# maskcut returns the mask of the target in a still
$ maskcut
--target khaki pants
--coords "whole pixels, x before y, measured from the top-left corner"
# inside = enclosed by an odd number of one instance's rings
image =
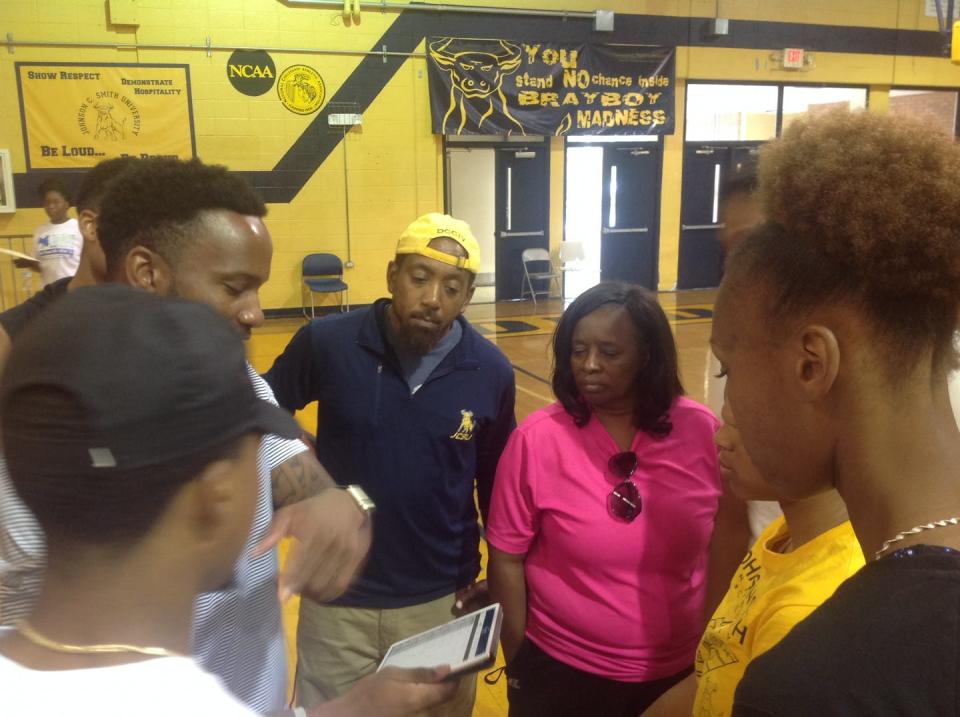
[[[452,594],[430,602],[405,608],[385,609],[371,609],[323,605],[302,598],[297,636],[298,665],[296,676],[296,703],[310,709],[346,692],[364,675],[374,672],[392,643],[452,620],[454,598]],[[424,714],[430,717],[471,717],[476,694],[476,674],[464,676],[453,700]]]

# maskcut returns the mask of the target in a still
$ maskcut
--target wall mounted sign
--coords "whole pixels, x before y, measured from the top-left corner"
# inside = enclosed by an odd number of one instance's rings
[[[188,65],[55,63],[15,62],[27,168],[34,169],[92,167],[105,158],[124,156],[163,156],[187,159],[196,155]]]
[[[674,130],[675,52],[673,48],[643,46],[478,40],[446,37],[428,39],[428,68],[433,133],[440,134],[632,135],[639,134],[671,134]]]
[[[318,110],[323,104],[325,97],[325,85],[319,73],[314,68],[301,64],[289,66],[281,72],[277,82],[277,91],[281,102],[289,111],[303,115],[310,114]]]
[[[237,91],[249,96],[257,96],[265,94],[272,88],[276,79],[276,67],[274,61],[267,52],[260,50],[236,50],[231,55],[227,62],[226,68],[228,80]]]

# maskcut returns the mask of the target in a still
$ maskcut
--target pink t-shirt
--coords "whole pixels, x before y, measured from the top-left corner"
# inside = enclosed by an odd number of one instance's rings
[[[487,531],[488,543],[505,553],[524,554],[528,601],[526,635],[548,654],[578,669],[619,681],[649,681],[669,676],[691,665],[704,624],[704,597],[708,549],[721,490],[714,435],[718,422],[708,409],[681,396],[670,411],[673,431],[661,440],[639,431],[632,445],[640,460],[634,479],[642,498],[642,513],[630,524],[609,515],[606,499],[619,480],[607,468],[608,459],[620,449],[596,417],[580,429],[558,402],[531,414],[512,435],[498,465]]]

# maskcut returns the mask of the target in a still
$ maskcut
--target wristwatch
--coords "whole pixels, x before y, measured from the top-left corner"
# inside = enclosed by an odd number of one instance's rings
[[[355,484],[351,484],[342,487],[354,500],[359,508],[365,515],[367,519],[371,518],[376,508],[375,504],[366,493],[361,486]]]

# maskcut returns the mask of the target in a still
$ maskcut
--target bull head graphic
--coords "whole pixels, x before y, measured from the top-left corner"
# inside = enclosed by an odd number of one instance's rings
[[[451,51],[450,46],[454,38],[445,38],[429,44],[429,53],[434,62],[449,75],[451,80],[450,105],[443,119],[443,132],[447,134],[447,123],[452,114],[459,108],[460,120],[456,133],[460,134],[465,126],[467,116],[465,106],[466,99],[476,100],[483,112],[478,124],[479,128],[497,109],[515,125],[521,134],[525,134],[523,126],[510,114],[502,88],[503,77],[516,71],[521,62],[521,48],[517,45],[501,40],[499,44],[503,51],[496,53],[473,50]]]

